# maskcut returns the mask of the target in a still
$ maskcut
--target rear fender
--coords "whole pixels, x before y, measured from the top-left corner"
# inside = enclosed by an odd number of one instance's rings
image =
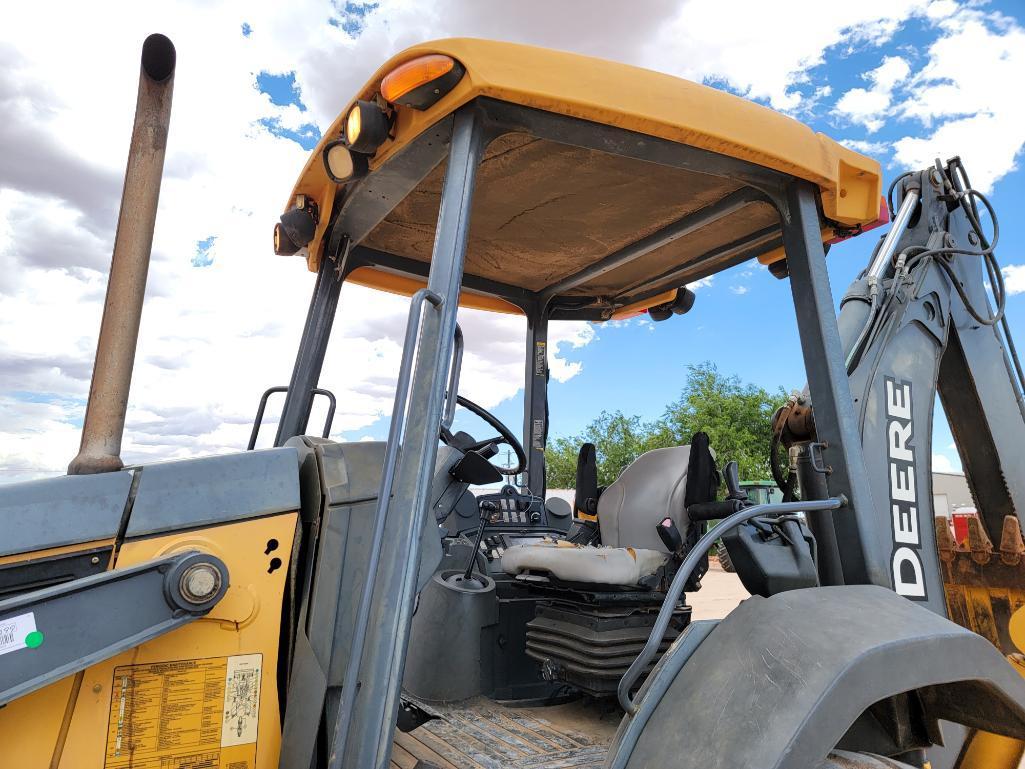
[[[689,655],[683,667],[663,664],[652,676],[675,675],[669,686],[646,683],[636,716],[624,718],[606,767],[625,769],[653,766],[704,769],[805,769],[818,765],[842,739],[861,714],[877,702],[907,692],[916,692],[925,718],[945,720],[1019,739],[1025,739],[1025,682],[987,640],[887,590],[873,585],[798,589],[766,598],[750,598],[722,621],[695,650],[675,646],[670,652]]]

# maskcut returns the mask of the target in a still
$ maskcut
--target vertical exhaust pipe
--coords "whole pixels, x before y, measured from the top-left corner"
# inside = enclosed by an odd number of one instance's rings
[[[116,471],[123,467],[120,453],[151,250],[156,212],[166,148],[177,51],[165,35],[151,34],[143,43],[137,105],[107,290],[79,453],[69,465],[68,474],[75,475]]]

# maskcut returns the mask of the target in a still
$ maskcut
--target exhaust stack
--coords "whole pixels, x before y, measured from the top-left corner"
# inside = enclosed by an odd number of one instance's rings
[[[89,474],[120,470],[123,466],[120,453],[149,263],[167,139],[177,51],[165,35],[151,34],[143,43],[137,105],[105,302],[79,453],[69,465],[68,475]]]

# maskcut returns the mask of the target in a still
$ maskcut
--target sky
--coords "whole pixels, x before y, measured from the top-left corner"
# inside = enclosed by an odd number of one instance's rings
[[[1010,294],[1006,314],[1019,339],[1025,338],[1024,174],[1025,101],[1015,96],[1025,78],[1025,8],[1012,0],[864,0],[856,4],[793,0],[781,4],[732,0],[651,0],[642,6],[604,0],[485,2],[478,0],[382,0],[372,3],[302,0],[284,3],[167,1],[163,2],[7,4],[0,27],[0,456],[0,483],[61,474],[77,451],[111,253],[137,86],[139,47],[154,30],[169,35],[179,51],[172,121],[123,451],[125,461],[134,464],[244,449],[260,394],[267,386],[287,384],[314,281],[301,259],[274,256],[270,231],[311,148],[367,77],[391,55],[416,42],[450,36],[472,36],[535,44],[647,67],[721,88],[786,113],[882,162],[886,178],[960,153],[976,186],[988,194],[1002,215],[1001,258]],[[755,265],[742,265],[698,286],[691,313],[657,325],[643,319],[611,324],[558,323],[551,326],[551,435],[575,435],[604,408],[652,419],[679,394],[688,365],[711,360],[723,372],[770,389],[800,389],[805,380],[789,286]],[[348,285],[343,291],[321,382],[340,398],[331,436],[339,440],[382,439],[386,434],[408,300]],[[523,319],[460,311],[467,345],[461,390],[516,428],[521,420]],[[867,261],[876,237],[868,234],[832,249],[827,262],[836,301]],[[939,418],[933,446],[935,470],[960,468],[949,432]],[[260,446],[270,442],[277,407],[272,405]]]

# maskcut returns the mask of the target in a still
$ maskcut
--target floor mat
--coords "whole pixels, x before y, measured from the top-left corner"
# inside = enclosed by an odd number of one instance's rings
[[[484,698],[460,703],[455,706],[418,704],[436,717],[408,734],[397,733],[392,760],[392,769],[414,769],[420,760],[420,767],[433,766],[443,769],[600,769],[604,760],[619,717],[581,706],[567,710],[562,706],[547,708],[508,708]]]

